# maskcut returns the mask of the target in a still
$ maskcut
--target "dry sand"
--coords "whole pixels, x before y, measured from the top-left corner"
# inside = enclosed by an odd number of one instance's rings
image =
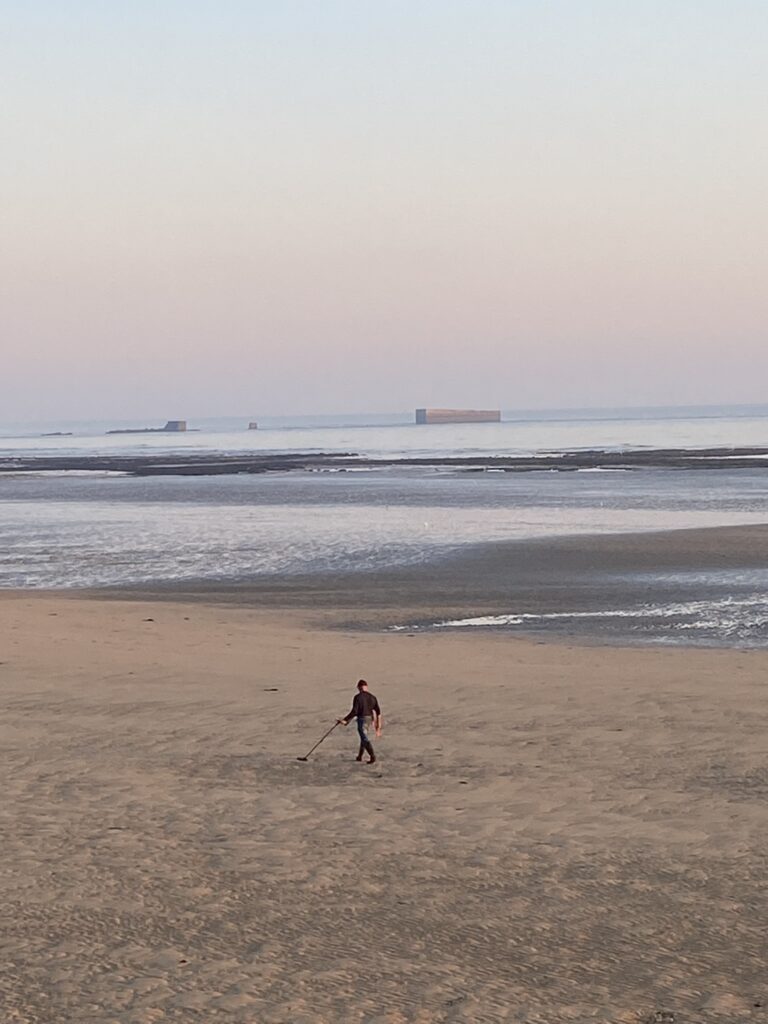
[[[762,1021],[767,1019],[765,874],[768,831],[768,654],[761,652],[579,648],[495,635],[408,635],[326,630],[319,613],[169,602],[136,602],[6,594],[0,597],[0,751],[3,760],[0,1021],[69,1024],[225,1021],[234,1024],[421,1024],[512,1021]],[[296,760],[350,703],[356,677],[367,676],[387,718],[377,766],[357,765],[354,731],[337,729],[308,764]]]

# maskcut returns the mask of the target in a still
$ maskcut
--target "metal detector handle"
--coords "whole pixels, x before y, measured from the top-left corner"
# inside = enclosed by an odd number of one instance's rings
[[[305,756],[307,759],[311,754],[334,730],[340,723],[337,720],[332,727],[323,735]]]

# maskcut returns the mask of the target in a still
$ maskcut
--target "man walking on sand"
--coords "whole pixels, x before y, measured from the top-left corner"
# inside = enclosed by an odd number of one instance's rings
[[[363,753],[367,752],[369,756],[368,764],[373,764],[376,760],[374,749],[369,737],[371,728],[374,728],[377,738],[381,736],[383,721],[378,699],[369,691],[367,682],[362,679],[357,682],[357,689],[350,712],[342,719],[337,720],[338,724],[346,725],[355,717],[361,744],[356,759],[359,762],[363,760]]]

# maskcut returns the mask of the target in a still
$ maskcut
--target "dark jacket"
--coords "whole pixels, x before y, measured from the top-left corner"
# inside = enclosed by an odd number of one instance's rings
[[[352,708],[349,713],[345,716],[344,721],[347,722],[354,718],[360,718],[373,717],[374,714],[380,715],[381,713],[379,704],[377,698],[372,693],[363,691],[358,691],[353,700]]]

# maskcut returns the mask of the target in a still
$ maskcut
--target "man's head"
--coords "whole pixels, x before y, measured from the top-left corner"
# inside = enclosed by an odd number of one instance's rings
[[[360,679],[357,684],[358,691],[363,692],[367,691],[368,685],[366,681],[362,679]]]

